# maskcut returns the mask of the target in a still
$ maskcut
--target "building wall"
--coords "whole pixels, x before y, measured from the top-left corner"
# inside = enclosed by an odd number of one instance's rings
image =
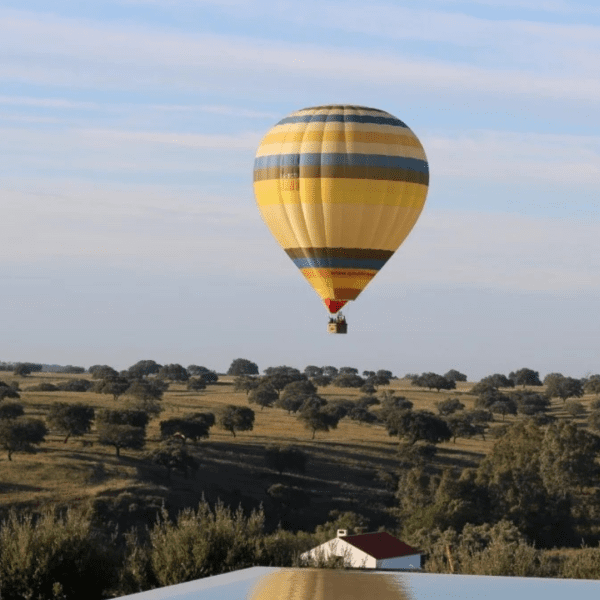
[[[378,569],[417,568],[421,568],[421,555],[412,555],[408,556],[378,560],[377,567]]]

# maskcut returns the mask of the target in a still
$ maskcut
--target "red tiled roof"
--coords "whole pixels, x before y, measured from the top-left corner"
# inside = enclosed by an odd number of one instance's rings
[[[418,554],[423,554],[423,552],[412,547],[401,541],[387,532],[376,532],[356,535],[342,536],[339,538],[377,559],[383,559],[399,557]]]

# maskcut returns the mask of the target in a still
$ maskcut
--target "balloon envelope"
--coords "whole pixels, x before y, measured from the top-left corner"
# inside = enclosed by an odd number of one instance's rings
[[[257,151],[254,167],[254,191],[261,215],[276,239],[326,304],[331,313],[335,313],[348,301],[356,298],[400,246],[415,224],[424,206],[429,182],[429,169],[424,149],[415,134],[400,120],[388,113],[377,109],[346,105],[332,105],[304,109],[293,113],[276,124],[263,139]]]

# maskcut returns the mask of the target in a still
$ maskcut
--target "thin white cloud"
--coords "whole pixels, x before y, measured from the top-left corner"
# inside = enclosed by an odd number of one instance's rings
[[[0,104],[7,105],[48,108],[67,109],[97,109],[103,105],[94,102],[86,102],[55,98],[41,98],[17,96],[0,96]]]
[[[384,80],[389,91],[408,88],[433,91],[578,100],[596,102],[600,94],[600,80],[586,66],[598,64],[597,49],[572,49],[587,56],[585,65],[571,64],[569,70],[548,70],[549,56],[545,57],[546,62],[529,69],[488,67],[428,59],[378,54],[371,52],[283,42],[261,41],[239,37],[183,33],[159,28],[126,26],[0,10],[0,51],[10,58],[0,66],[0,77],[21,81],[61,85],[129,87],[144,85],[157,85],[189,90],[204,89],[262,89],[265,94],[280,93],[292,80],[296,86],[309,85],[311,81],[346,83],[361,81],[366,85]],[[591,39],[598,36],[598,28],[572,28],[560,44],[553,25],[547,32],[546,47],[567,45],[587,36]],[[532,33],[526,28],[519,39],[524,43]],[[529,55],[517,44],[515,56]],[[504,32],[501,27],[497,32],[500,40]],[[487,37],[485,29],[476,35]]]
[[[600,187],[600,136],[584,136],[561,134],[538,134],[518,132],[482,131],[463,131],[454,135],[447,132],[439,134],[421,135],[433,175],[446,176],[494,181],[519,181],[523,182],[542,181],[580,186]]]

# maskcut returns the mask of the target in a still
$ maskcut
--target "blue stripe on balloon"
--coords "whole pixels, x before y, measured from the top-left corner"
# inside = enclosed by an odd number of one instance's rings
[[[386,260],[366,259],[338,258],[328,257],[322,258],[303,258],[293,259],[294,264],[300,269],[307,268],[342,268],[361,269],[380,270],[386,262]]]
[[[386,125],[390,125],[400,127],[407,128],[407,125],[398,119],[393,117],[387,117],[364,115],[332,113],[334,114],[301,115],[299,116],[286,117],[276,124],[278,125],[309,122],[341,122],[362,123]]]
[[[270,155],[255,157],[254,170],[276,167],[329,166],[334,166],[390,168],[399,168],[428,173],[428,161],[408,157],[368,154],[324,153],[307,153],[297,154],[284,154]]]

